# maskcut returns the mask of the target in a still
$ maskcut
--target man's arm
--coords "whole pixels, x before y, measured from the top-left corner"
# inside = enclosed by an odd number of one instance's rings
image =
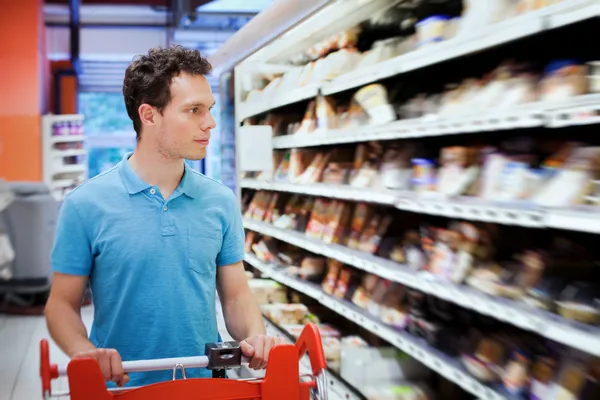
[[[242,262],[241,261],[230,265],[219,267],[217,271],[217,287],[223,310],[226,326],[228,331],[236,341],[241,341],[252,336],[261,335],[265,335],[265,329],[262,314],[254,296],[249,287]]]
[[[217,274],[217,287],[222,306],[225,321],[227,329],[234,339],[240,343],[243,354],[250,358],[249,367],[255,369],[262,369],[266,367],[271,349],[277,345],[283,343],[283,338],[267,336],[261,311],[255,298],[248,285],[242,261],[233,264],[219,267]]]
[[[59,273],[54,273],[50,295],[46,305],[45,311],[48,329],[51,335],[59,347],[71,358],[78,354],[95,348],[92,343],[88,340],[86,329],[81,319],[80,310],[81,302],[84,294],[87,281],[87,277],[83,276],[70,275]]]
[[[129,379],[124,373],[120,356],[115,349],[98,349],[88,340],[87,332],[80,315],[81,304],[92,265],[91,244],[85,225],[72,199],[68,196],[61,208],[60,214],[57,225],[51,259],[52,268],[54,272],[50,295],[46,305],[45,312],[48,329],[53,339],[57,344],[70,358],[89,357],[97,359],[106,380],[112,380],[120,386],[126,384]]]

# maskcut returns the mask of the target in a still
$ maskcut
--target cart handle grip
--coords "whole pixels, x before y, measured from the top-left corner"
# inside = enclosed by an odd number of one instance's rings
[[[322,341],[320,333],[316,325],[312,323],[308,323],[305,327],[295,344],[298,350],[298,355],[300,360],[307,352],[308,354],[313,375],[317,376],[327,368],[327,364],[325,359]]]

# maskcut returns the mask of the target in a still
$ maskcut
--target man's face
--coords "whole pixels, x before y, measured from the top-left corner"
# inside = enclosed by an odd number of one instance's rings
[[[201,75],[191,75],[183,73],[173,79],[170,87],[171,101],[163,111],[160,121],[157,139],[158,148],[162,155],[168,158],[177,159],[202,160],[206,155],[206,151],[211,135],[211,129],[215,128],[215,121],[210,112],[215,103],[210,85],[205,77]]]

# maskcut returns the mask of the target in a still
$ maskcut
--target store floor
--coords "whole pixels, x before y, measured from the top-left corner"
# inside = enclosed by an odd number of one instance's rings
[[[0,314],[0,400],[41,400],[41,385],[39,375],[39,344],[41,339],[50,337],[44,317],[40,316],[17,316]],[[51,362],[59,364],[64,364],[69,360],[54,343],[50,340],[50,348]],[[89,306],[82,309],[82,318],[89,332],[93,317],[93,307]],[[226,331],[220,307],[217,311],[220,332],[224,340],[232,340]],[[53,382],[53,391],[62,391],[68,389],[66,378],[61,378]],[[69,399],[68,395],[58,399]]]

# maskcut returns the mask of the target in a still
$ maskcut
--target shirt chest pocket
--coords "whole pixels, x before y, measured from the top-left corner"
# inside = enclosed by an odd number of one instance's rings
[[[221,248],[222,242],[222,235],[221,230],[212,228],[208,229],[196,228],[190,228],[188,235],[188,250],[189,268],[199,274],[214,278],[216,271],[216,260]]]

